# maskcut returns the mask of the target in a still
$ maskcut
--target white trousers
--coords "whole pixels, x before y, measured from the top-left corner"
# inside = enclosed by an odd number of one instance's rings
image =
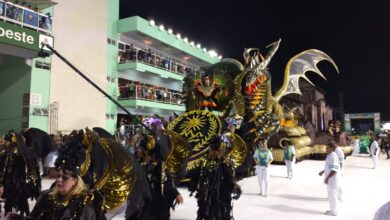
[[[329,204],[329,208],[331,212],[337,213],[338,209],[338,194],[340,188],[337,186],[332,185],[334,184],[328,184],[327,187],[328,196]]]
[[[269,177],[268,168],[264,166],[256,166],[256,171],[258,178],[258,180],[260,188],[260,192],[265,194],[266,195],[268,194],[269,186]],[[264,185],[264,189],[263,187]]]
[[[293,169],[295,162],[295,160],[291,161],[289,160],[285,160],[285,162],[287,169],[287,177],[293,177]]]
[[[379,155],[372,155],[373,165],[374,163],[374,168],[377,168],[378,164],[378,159]]]

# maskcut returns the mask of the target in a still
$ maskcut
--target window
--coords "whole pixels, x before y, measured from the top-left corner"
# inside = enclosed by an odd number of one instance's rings
[[[116,40],[109,38],[107,38],[107,43],[112,45],[116,46]]]
[[[49,63],[38,61],[35,62],[35,67],[38,68],[48,70],[52,69],[51,68],[51,64]]]
[[[106,119],[109,120],[114,120],[115,119],[115,115],[114,114],[106,113]]]
[[[121,51],[125,51],[126,49],[126,45],[120,42],[118,42],[118,50]]]
[[[48,116],[49,114],[49,110],[46,108],[33,108],[33,115],[42,116]]]

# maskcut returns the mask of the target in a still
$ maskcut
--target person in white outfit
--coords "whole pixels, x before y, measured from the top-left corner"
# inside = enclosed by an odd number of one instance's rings
[[[293,170],[295,162],[295,148],[287,138],[285,138],[281,140],[281,144],[284,149],[284,159],[287,169],[287,178],[290,178],[290,180],[293,176]]]
[[[376,169],[378,165],[378,159],[380,150],[379,145],[376,139],[375,134],[370,134],[370,138],[371,142],[370,147],[370,153],[372,157],[374,166],[373,169]]]
[[[335,153],[337,154],[340,164],[339,181],[338,198],[339,202],[342,202],[343,200],[342,196],[343,194],[343,184],[342,177],[344,173],[344,160],[345,156],[343,151],[342,149],[337,142],[333,140],[333,144],[336,146]]]
[[[327,186],[328,197],[330,209],[324,213],[327,215],[336,216],[338,215],[338,201],[339,183],[339,179],[340,163],[337,155],[335,152],[335,150],[337,146],[333,143],[332,142],[328,144],[326,149],[327,153],[326,161],[324,170],[319,173],[320,176],[324,175],[324,181]]]
[[[268,195],[269,185],[269,174],[268,170],[270,165],[273,160],[273,156],[272,153],[267,147],[266,143],[259,141],[257,144],[257,148],[254,154],[254,159],[256,163],[256,171],[258,178],[260,189],[260,195],[262,195],[265,197],[269,196]]]
[[[358,155],[360,150],[360,142],[359,138],[357,138],[352,142],[353,148],[353,153],[354,155]]]

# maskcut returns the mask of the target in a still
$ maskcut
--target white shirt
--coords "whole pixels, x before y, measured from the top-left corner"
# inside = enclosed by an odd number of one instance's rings
[[[379,155],[379,145],[377,141],[375,140],[373,140],[370,146],[370,152],[373,156],[375,154],[375,150],[376,150],[376,154],[375,156]]]
[[[335,175],[328,180],[328,184],[334,186],[338,186],[339,182],[339,178],[340,164],[337,154],[335,152],[329,153],[326,158],[326,161],[324,171],[324,178],[325,180],[330,173],[332,172],[330,171],[335,171],[336,173]]]
[[[335,152],[337,155],[340,163],[343,163],[344,161],[344,154],[341,148],[342,147],[336,147]]]

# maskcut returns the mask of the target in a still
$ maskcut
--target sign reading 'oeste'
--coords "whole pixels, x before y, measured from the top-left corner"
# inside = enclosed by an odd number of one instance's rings
[[[39,50],[39,32],[35,31],[12,24],[7,23],[0,21],[0,43],[2,43],[20,47],[28,49],[37,50]]]

